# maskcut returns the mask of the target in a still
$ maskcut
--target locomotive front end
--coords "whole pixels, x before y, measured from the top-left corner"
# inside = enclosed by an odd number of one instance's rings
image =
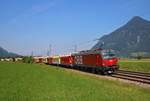
[[[105,67],[105,71],[108,73],[113,73],[119,69],[118,60],[118,58],[116,56],[114,51],[112,50],[102,50],[102,66]]]

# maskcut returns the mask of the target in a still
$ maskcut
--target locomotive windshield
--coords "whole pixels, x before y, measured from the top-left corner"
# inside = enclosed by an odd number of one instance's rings
[[[110,59],[115,57],[115,54],[113,50],[103,50],[102,53],[102,57],[105,59]]]

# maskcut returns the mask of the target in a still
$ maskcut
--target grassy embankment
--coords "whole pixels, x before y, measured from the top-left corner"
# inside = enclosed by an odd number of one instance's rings
[[[65,70],[65,69],[52,66],[44,65],[32,64],[14,63],[0,62],[0,101],[149,101],[150,97],[150,89],[146,89],[130,84],[125,84],[120,82],[103,79],[99,79],[95,77],[78,74],[74,72],[70,72]]]
[[[128,70],[135,71],[146,72],[150,73],[150,59],[146,60],[139,60],[131,59],[127,59],[125,60],[121,60],[119,61],[120,67],[120,69]]]

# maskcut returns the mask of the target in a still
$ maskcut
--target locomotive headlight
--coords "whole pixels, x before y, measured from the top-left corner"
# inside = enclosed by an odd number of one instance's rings
[[[102,66],[106,66],[106,65],[103,61]]]
[[[113,60],[109,60],[109,62],[113,62]]]

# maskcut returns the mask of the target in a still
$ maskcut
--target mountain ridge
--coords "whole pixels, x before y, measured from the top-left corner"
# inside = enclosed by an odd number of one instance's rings
[[[15,53],[9,52],[5,49],[0,46],[0,58],[4,58],[11,57],[11,58],[16,57],[18,57],[21,56]]]
[[[110,48],[116,51],[119,56],[129,56],[133,53],[140,52],[145,52],[146,54],[150,54],[150,49],[149,45],[150,41],[150,21],[144,19],[138,16],[135,16],[124,25],[114,31],[109,34],[102,36],[99,41],[92,49],[101,48],[101,43],[104,42],[104,44],[102,48]]]

